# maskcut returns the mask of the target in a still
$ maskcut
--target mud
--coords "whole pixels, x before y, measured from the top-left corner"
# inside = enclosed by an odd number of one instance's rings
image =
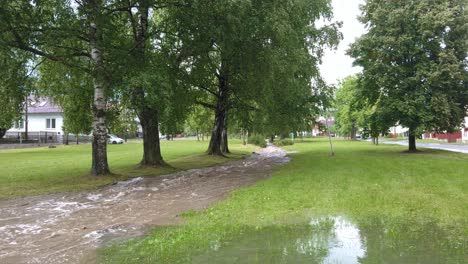
[[[96,249],[109,243],[141,236],[156,226],[182,223],[177,216],[186,210],[200,210],[225,197],[231,191],[242,186],[246,186],[268,177],[274,167],[287,163],[289,159],[282,149],[269,146],[248,158],[205,169],[195,169],[164,176],[151,178],[136,178],[94,191],[40,196],[0,201],[0,263],[95,263]]]

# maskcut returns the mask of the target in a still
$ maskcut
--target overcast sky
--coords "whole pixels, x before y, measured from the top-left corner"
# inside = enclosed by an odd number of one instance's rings
[[[364,33],[365,33],[365,27],[357,20],[357,16],[360,14],[359,5],[364,3],[364,0],[332,0],[332,4],[334,9],[334,16],[335,20],[344,22],[341,31],[343,34],[343,38],[337,50],[332,51],[328,50],[323,58],[323,63],[320,68],[323,77],[328,84],[337,84],[338,81],[350,75],[360,72],[360,68],[352,66],[353,59],[346,55],[346,51],[351,43],[358,37]]]

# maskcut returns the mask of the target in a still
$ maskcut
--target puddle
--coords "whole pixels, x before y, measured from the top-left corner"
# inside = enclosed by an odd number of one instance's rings
[[[440,229],[437,225],[429,223],[415,227],[409,223],[387,223],[380,221],[368,222],[361,227],[343,217],[313,219],[309,224],[284,226],[272,226],[259,229],[248,228],[236,239],[222,242],[214,241],[209,251],[192,258],[191,263],[199,264],[206,263],[320,263],[328,264],[401,263],[422,263],[426,264],[447,263],[466,263],[468,256],[466,240],[461,244],[454,242],[449,234]]]

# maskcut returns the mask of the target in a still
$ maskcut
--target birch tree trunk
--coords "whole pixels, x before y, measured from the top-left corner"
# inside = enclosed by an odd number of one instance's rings
[[[91,73],[93,79],[94,89],[93,114],[93,130],[92,153],[92,163],[91,174],[97,176],[110,174],[107,157],[107,138],[106,115],[105,85],[104,70],[101,42],[102,40],[102,34],[99,21],[101,16],[102,2],[101,0],[89,0],[88,3],[90,12],[89,16],[90,22],[90,40],[91,58],[93,65]]]

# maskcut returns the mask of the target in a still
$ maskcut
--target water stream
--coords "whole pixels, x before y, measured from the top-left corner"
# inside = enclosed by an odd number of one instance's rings
[[[245,159],[210,168],[191,170],[154,178],[135,178],[129,181],[118,183],[96,191],[38,196],[11,200],[0,200],[0,263],[87,263],[95,261],[95,252],[97,248],[111,242],[142,236],[157,225],[177,224],[179,220],[176,216],[185,211],[202,209],[223,198],[231,191],[242,186],[250,185],[261,179],[268,178],[273,167],[287,163],[289,159],[283,150],[271,146]]]

